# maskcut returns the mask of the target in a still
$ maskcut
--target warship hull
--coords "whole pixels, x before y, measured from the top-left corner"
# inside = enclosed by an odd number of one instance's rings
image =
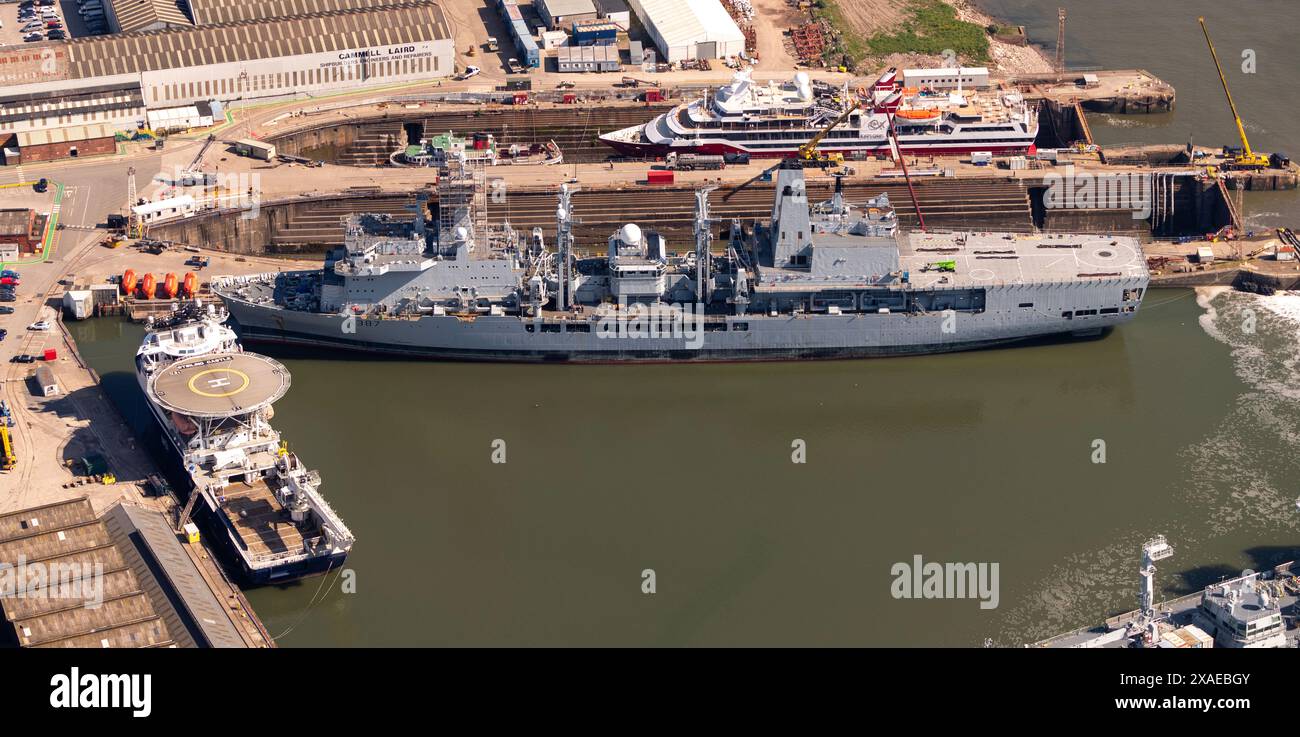
[[[952,315],[889,313],[746,315],[711,318],[705,327],[678,336],[618,335],[614,328],[605,329],[596,321],[544,321],[505,315],[429,315],[407,318],[365,319],[284,309],[277,306],[251,303],[222,294],[243,340],[418,358],[471,361],[593,363],[650,362],[709,362],[844,359],[930,354],[980,349],[1055,338],[1092,338],[1135,317],[1134,310],[1068,319],[1056,314],[1029,313],[1015,307]],[[1086,288],[1076,288],[1073,295],[1087,301]],[[1104,289],[1108,295],[1120,292],[1113,283]],[[1135,281],[1133,287],[1145,287],[1145,280]]]

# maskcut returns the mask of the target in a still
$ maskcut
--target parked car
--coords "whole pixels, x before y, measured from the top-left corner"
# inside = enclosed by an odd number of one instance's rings
[[[11,314],[15,311],[13,307],[7,306],[0,306],[0,315]]]
[[[0,277],[7,277],[20,278],[21,274],[15,270],[9,269],[0,270]]]
[[[0,302],[12,302],[16,301],[16,297],[14,293],[10,292],[0,292]]]
[[[11,357],[10,362],[17,363],[31,363],[35,362],[35,357],[28,354],[18,354]]]
[[[28,330],[35,331],[47,331],[51,329],[50,323],[46,320],[40,320],[33,323],[28,326]]]
[[[0,341],[4,340],[7,335],[7,330],[2,328],[0,328]]]
[[[24,42],[35,42],[44,40],[44,36],[39,33],[32,33],[24,36],[23,38]]]
[[[19,286],[19,279],[15,277],[10,277],[6,276],[4,277],[0,277],[0,285],[12,287],[16,287]]]
[[[47,34],[47,38],[51,40],[61,40],[67,37],[65,33],[61,30],[57,29],[51,29]]]

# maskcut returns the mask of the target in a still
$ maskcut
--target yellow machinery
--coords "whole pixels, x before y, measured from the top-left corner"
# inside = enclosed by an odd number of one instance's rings
[[[1270,166],[1270,157],[1265,154],[1256,153],[1252,150],[1245,131],[1243,123],[1236,108],[1214,46],[1210,38],[1204,17],[1197,17],[1210,50],[1234,119],[1242,145],[1242,152],[1233,158],[1232,163],[1236,168],[1266,168]]]
[[[7,471],[13,469],[16,465],[16,456],[13,450],[11,436],[8,427],[0,426],[0,470]]]
[[[847,121],[854,111],[858,109],[859,103],[856,97],[850,96],[844,100],[844,111],[799,148],[797,154],[800,161],[807,162],[824,162],[843,163],[843,155],[839,153],[823,154],[817,151],[817,147],[832,129]]]

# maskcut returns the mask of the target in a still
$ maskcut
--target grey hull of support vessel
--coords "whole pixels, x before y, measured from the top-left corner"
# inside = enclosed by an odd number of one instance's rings
[[[561,191],[555,250],[547,250],[538,230],[524,246],[509,238],[501,248],[475,247],[468,228],[444,229],[437,240],[427,237],[418,214],[407,222],[363,215],[350,220],[348,243],[319,271],[216,278],[212,284],[247,340],[447,360],[534,362],[665,362],[836,359],[940,353],[1056,338],[1092,337],[1134,319],[1150,278],[1136,239],[1110,235],[897,232],[897,220],[883,195],[857,208],[839,195],[824,203],[809,205],[801,169],[780,168],[771,219],[750,227],[732,221],[721,256],[713,246],[707,191],[698,192],[696,240],[684,255],[668,254],[663,237],[628,224],[610,236],[605,257],[579,258],[573,248],[568,190]]]
[[[415,319],[359,320],[349,327],[344,316],[293,312],[227,300],[228,307],[245,340],[445,360],[526,362],[657,362],[840,359],[924,354],[986,348],[1054,337],[1094,337],[1133,318],[1133,313],[1101,316],[1083,324],[1059,318],[1026,319],[1015,306],[1004,312],[986,312],[981,316],[958,316],[954,332],[944,333],[943,315],[814,315],[726,318],[715,327],[707,324],[700,338],[606,337],[584,331],[541,332],[541,325],[509,316],[484,316],[468,321],[451,316],[426,316]]]

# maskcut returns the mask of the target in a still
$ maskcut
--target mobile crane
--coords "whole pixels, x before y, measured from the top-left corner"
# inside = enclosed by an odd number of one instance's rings
[[[1271,160],[1268,155],[1252,151],[1242,120],[1236,108],[1214,46],[1210,38],[1204,17],[1197,17],[1202,29],[1217,70],[1235,122],[1242,145],[1242,151],[1234,156],[1231,161],[1233,168],[1246,169],[1268,168],[1271,164]]]
[[[797,157],[803,165],[824,166],[829,163],[840,163],[844,160],[841,153],[823,154],[817,151],[817,147],[832,130],[848,120],[851,115],[859,108],[859,100],[855,97],[849,96],[844,99],[844,109],[832,122],[822,128],[811,138],[799,147]]]

